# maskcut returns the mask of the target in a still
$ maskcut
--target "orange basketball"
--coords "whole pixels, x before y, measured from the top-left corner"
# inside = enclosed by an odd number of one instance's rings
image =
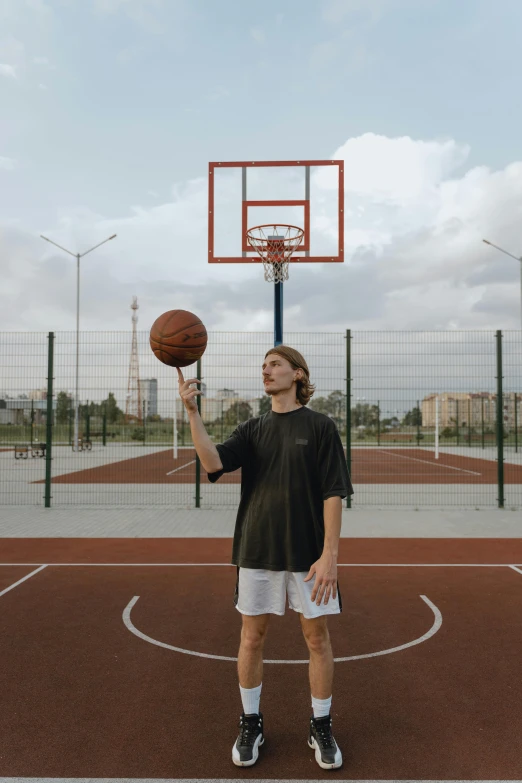
[[[150,346],[155,356],[166,365],[173,367],[184,367],[195,363],[204,353],[207,343],[207,334],[206,329],[201,320],[191,312],[183,310],[170,310],[159,316],[153,324],[150,331]]]

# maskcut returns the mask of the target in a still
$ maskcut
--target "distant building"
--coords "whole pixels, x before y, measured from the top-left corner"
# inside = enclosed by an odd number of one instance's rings
[[[153,378],[151,379],[144,379],[140,380],[140,394],[142,405],[145,401],[145,416],[155,416],[158,412],[158,386],[157,379]]]
[[[29,423],[32,415],[36,424],[40,423],[45,419],[47,411],[47,399],[29,399],[27,395],[21,395],[17,398],[10,397],[0,400],[0,424],[12,424],[23,425]],[[53,398],[53,410],[56,410],[57,401]]]
[[[242,398],[235,392],[228,396],[216,396],[220,394],[219,391],[215,397],[211,398],[201,397],[201,414],[204,421],[209,423],[218,420],[228,412],[231,407],[237,404],[246,403],[250,405],[253,417],[259,415],[259,408],[260,402],[259,398],[250,399]]]
[[[31,391],[28,394],[28,398],[31,400],[46,400],[47,398],[47,389],[39,389]]]
[[[496,403],[497,398],[496,394],[488,392],[478,392],[474,393],[462,392],[442,392],[438,394],[431,394],[425,397],[421,404],[422,420],[422,427],[434,427],[436,416],[436,398],[439,397],[439,427],[447,427],[462,426],[481,427],[482,423],[487,427],[495,427],[497,414]],[[505,426],[513,427],[515,423],[515,401],[516,403],[516,419],[518,428],[522,423],[522,393],[506,392],[503,396]]]

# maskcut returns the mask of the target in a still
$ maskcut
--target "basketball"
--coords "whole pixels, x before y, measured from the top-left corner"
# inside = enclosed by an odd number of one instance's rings
[[[201,320],[193,313],[183,310],[170,310],[159,316],[153,324],[150,331],[150,346],[155,356],[163,363],[172,367],[183,367],[193,364],[203,355],[207,344],[207,334],[206,329]]]

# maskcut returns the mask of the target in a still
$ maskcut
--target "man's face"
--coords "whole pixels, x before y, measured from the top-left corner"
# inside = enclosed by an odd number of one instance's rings
[[[288,361],[284,358],[276,354],[269,354],[264,361],[262,368],[264,388],[265,393],[271,395],[290,390],[295,381],[302,373],[298,370],[294,370]]]

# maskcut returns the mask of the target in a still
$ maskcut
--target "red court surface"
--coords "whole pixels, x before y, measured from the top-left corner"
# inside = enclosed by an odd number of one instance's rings
[[[232,605],[236,569],[228,564],[231,546],[229,539],[4,539],[0,541],[0,587],[1,647],[0,777],[225,779],[522,780],[522,687],[520,683],[522,652],[522,539],[341,539],[339,577],[345,611],[329,621],[336,662],[333,713],[335,735],[344,754],[344,768],[330,773],[319,769],[306,742],[310,705],[305,646],[296,614],[288,610],[284,618],[272,618],[265,654],[262,702],[267,738],[258,764],[250,769],[235,768],[230,759],[240,710],[235,661],[241,618]]]
[[[412,448],[353,448],[352,453],[352,479],[355,484],[495,484],[497,480],[497,464],[494,460],[442,453],[435,459],[434,451]],[[196,475],[195,456],[194,449],[184,448],[178,452],[178,459],[173,458],[172,449],[68,473],[53,477],[53,484],[131,484],[194,483]],[[522,465],[515,465],[506,462],[504,466],[505,483],[522,484]],[[241,480],[241,471],[222,476],[220,483],[238,484]],[[202,469],[201,476],[203,483],[209,483],[206,474]]]

